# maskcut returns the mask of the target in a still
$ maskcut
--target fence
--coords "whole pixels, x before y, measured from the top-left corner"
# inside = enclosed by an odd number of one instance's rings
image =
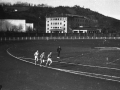
[[[97,33],[98,34],[92,33],[91,34],[85,33],[0,33],[0,41],[14,41],[19,40],[17,41],[22,40],[46,40],[55,39],[53,40],[57,39],[61,39],[59,40],[64,39],[73,39],[71,40],[78,39],[120,39],[120,35],[118,34],[112,34],[114,33],[110,34],[112,33],[107,34]]]
[[[80,37],[78,36],[87,37],[120,37],[120,34],[118,33],[24,33],[20,32],[22,33],[18,32],[20,33],[15,32],[11,33],[13,32],[6,33],[4,32],[0,32],[0,37],[63,37],[61,36],[67,37],[65,36],[69,37],[73,36]]]
[[[72,37],[65,36],[67,37],[63,36],[64,37],[59,36],[61,37],[2,37],[1,36],[0,41],[14,41],[27,40],[71,40],[84,39],[120,39],[120,37],[84,37],[70,36]]]

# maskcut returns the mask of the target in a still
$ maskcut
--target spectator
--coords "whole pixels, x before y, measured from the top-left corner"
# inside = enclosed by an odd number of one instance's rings
[[[60,54],[61,50],[62,50],[60,46],[57,48],[58,55],[57,58],[60,58]]]

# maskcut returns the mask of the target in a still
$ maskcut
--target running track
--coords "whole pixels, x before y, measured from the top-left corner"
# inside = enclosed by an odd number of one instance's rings
[[[103,67],[99,66],[86,65],[78,64],[64,62],[54,61],[53,62],[51,66],[45,66],[45,63],[43,63],[42,67],[46,67],[47,68],[61,71],[70,73],[75,74],[86,76],[91,77],[102,79],[113,81],[120,82],[120,76],[119,72],[120,74],[120,69],[116,68]],[[11,47],[7,49],[6,52],[11,56],[17,59],[28,63],[35,64],[34,60],[35,59],[31,58],[18,57],[14,56],[10,51],[9,53],[9,49],[11,49]],[[108,72],[113,72],[115,73],[111,73],[111,74],[110,76]],[[39,66],[39,62],[37,65]],[[96,69],[98,70],[93,70]]]
[[[14,84],[12,87],[12,84],[15,82],[10,82],[10,80],[7,80],[11,76],[8,76],[9,74],[10,73],[8,70],[7,73],[6,73],[6,69],[7,71],[10,67],[10,70],[11,72],[11,68],[17,67],[17,66],[18,63],[26,65],[31,69],[31,67],[34,68],[41,69],[41,70],[45,76],[49,76],[49,72],[52,73],[50,72],[58,73],[62,73],[63,76],[56,77],[53,77],[48,80],[42,80],[47,82],[44,82],[44,84],[46,83],[45,87],[41,87],[44,88],[43,90],[77,90],[97,90],[95,89],[99,88],[99,90],[118,90],[120,89],[119,82],[119,76],[114,75],[110,75],[100,74],[92,73],[88,72],[90,67],[93,68],[94,68],[94,66],[90,66],[76,65],[71,63],[59,62],[53,62],[53,64],[49,67],[44,67],[46,66],[41,67],[33,65],[34,64],[34,60],[25,58],[17,57],[16,57],[9,52],[11,45],[5,44],[6,45],[1,45],[0,50],[0,55],[1,53],[0,60],[0,68],[0,85],[3,85],[3,88],[5,88],[5,90],[17,90],[15,89],[20,90],[16,87],[21,87],[19,86],[14,86]],[[105,67],[102,69],[113,70],[119,72],[119,69],[114,70],[116,69],[114,68],[110,69],[106,67]],[[33,88],[32,85],[30,90],[36,90],[38,89],[32,89]],[[86,68],[86,72],[81,71],[84,67],[84,71],[85,71]],[[61,81],[61,79],[65,79],[65,81]],[[26,90],[24,86],[24,89],[21,90]],[[42,86],[40,85],[42,84],[38,85],[36,86]],[[5,77],[2,75],[6,75]],[[8,73],[8,75],[7,76],[6,74]],[[18,83],[17,79],[16,82]],[[18,65],[20,67],[22,66]],[[27,83],[26,86],[28,86]],[[33,86],[35,86],[34,83]],[[110,85],[109,86],[109,87],[106,86]],[[28,88],[29,88],[30,86],[29,87],[25,87]],[[42,89],[40,89],[37,90],[41,90]],[[20,62],[23,61],[25,62]],[[28,63],[23,63],[26,62]],[[15,78],[14,76],[13,79]],[[46,70],[47,72],[45,72]],[[7,79],[5,78],[7,77]],[[44,77],[43,79],[45,79]],[[13,83],[11,84],[9,83]],[[50,82],[52,83],[49,83]],[[54,82],[56,83],[53,83]],[[54,86],[55,85],[57,86]],[[87,85],[89,86],[86,86]]]

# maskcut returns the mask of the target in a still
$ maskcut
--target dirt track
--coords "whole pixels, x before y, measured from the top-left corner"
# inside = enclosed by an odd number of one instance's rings
[[[42,67],[37,66],[27,63],[20,61],[12,57],[7,54],[6,49],[12,45],[10,44],[6,43],[8,44],[0,45],[0,85],[4,86],[3,87],[3,90],[98,90],[120,90],[120,83],[103,80],[99,79],[91,78],[84,76],[76,75],[68,73],[58,71],[49,69]]]

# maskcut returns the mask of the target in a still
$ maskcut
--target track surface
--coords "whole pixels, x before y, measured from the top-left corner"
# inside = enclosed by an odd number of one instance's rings
[[[44,67],[35,66],[35,65],[28,63],[23,62],[14,58],[7,54],[6,50],[10,47],[14,45],[13,44],[7,43],[6,44],[2,44],[0,47],[0,84],[3,85],[3,90],[97,90],[95,89],[102,90],[119,90],[120,88],[120,83],[111,81],[104,80],[96,78],[88,77],[81,75],[77,75],[72,73],[72,74],[67,72],[63,72],[51,69]],[[52,67],[56,68],[60,67],[65,70],[67,65],[67,69],[71,69],[70,70],[74,69],[78,70],[78,64],[77,66],[73,64],[69,64],[63,63],[54,62],[52,65]],[[84,69],[85,71],[85,66]],[[88,69],[87,67],[86,69]],[[82,66],[81,67],[82,69]]]
[[[57,61],[53,61],[53,62],[51,66],[47,65],[48,66],[44,65],[47,63],[46,62],[42,63],[42,67],[44,67],[52,69],[66,72],[80,75],[91,77],[102,79],[113,81],[120,82],[120,76],[119,72],[120,74],[120,69],[118,68],[112,68],[108,67],[96,66],[88,65],[78,64],[65,62]],[[6,50],[9,55],[17,59],[28,63],[35,64],[35,62],[34,58],[30,58],[18,57],[10,53],[12,52],[8,51],[13,48],[9,48]],[[38,61],[37,64],[39,66],[40,61]],[[113,72],[115,73],[110,73]]]

